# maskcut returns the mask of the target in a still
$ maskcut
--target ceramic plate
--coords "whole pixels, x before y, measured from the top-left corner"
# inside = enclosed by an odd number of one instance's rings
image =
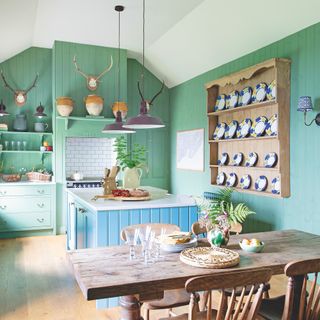
[[[250,130],[250,135],[253,137],[258,137],[263,135],[265,131],[268,120],[266,117],[262,116],[256,118]]]
[[[275,194],[280,194],[280,187],[281,187],[280,183],[280,179],[281,178],[277,177],[273,179],[272,182],[272,193]]]
[[[227,101],[227,108],[234,108],[238,106],[239,92],[235,90],[236,91],[231,92],[228,96]]]
[[[276,153],[273,152],[271,153],[266,154],[265,158],[264,159],[264,166],[267,168],[271,168],[275,166],[277,162],[277,158],[278,158]]]
[[[221,122],[223,123],[219,123],[216,128],[213,135],[213,139],[215,140],[222,139],[224,137],[225,131],[227,126],[226,123],[225,123]]]
[[[238,122],[236,120],[232,120],[234,121],[231,121],[228,125],[226,129],[225,134],[226,139],[230,139],[234,137],[235,137],[237,130],[238,126]]]
[[[278,132],[278,118],[277,114],[274,114],[269,120],[267,123],[266,128],[266,134],[269,136],[276,136]]]
[[[271,82],[267,88],[267,99],[270,100],[276,99],[276,80],[275,80]]]
[[[214,110],[215,111],[219,111],[225,109],[226,103],[226,95],[222,94],[217,97],[216,104]]]
[[[226,176],[224,172],[220,172],[217,176],[216,181],[217,185],[223,185],[225,182]]]
[[[250,132],[251,127],[252,123],[251,119],[247,118],[248,119],[243,120],[238,127],[237,132],[237,138],[245,138]]]
[[[252,95],[252,89],[251,87],[247,87],[243,89],[240,93],[241,105],[247,105],[251,103]]]
[[[258,84],[257,84],[255,88],[254,88],[252,100],[254,102],[261,102],[265,100],[267,93],[267,84],[263,82],[262,82]]]
[[[240,182],[240,187],[243,189],[249,189],[251,184],[251,176],[249,175],[243,175],[245,176],[241,177]]]
[[[236,185],[237,179],[237,175],[234,173],[230,173],[230,174],[227,180],[227,183],[226,183],[228,187],[234,187]]]
[[[253,152],[250,152],[246,160],[245,165],[247,167],[254,167],[257,162],[258,158],[258,157],[257,153]]]
[[[240,151],[240,153],[236,153],[233,157],[233,166],[240,166],[243,160],[243,155]]]
[[[218,161],[218,165],[227,165],[228,161],[229,161],[229,157],[227,153],[222,153],[221,157]]]
[[[267,187],[268,181],[266,177],[266,176],[261,175],[263,176],[259,176],[256,180],[255,183],[255,189],[258,191],[265,191]]]

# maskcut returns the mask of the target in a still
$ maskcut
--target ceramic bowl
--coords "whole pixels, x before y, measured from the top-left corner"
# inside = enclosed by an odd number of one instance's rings
[[[242,243],[242,241],[240,241],[239,244],[242,250],[246,251],[247,252],[255,253],[259,253],[263,250],[265,245],[264,242],[261,241],[261,245],[257,246],[249,245]]]

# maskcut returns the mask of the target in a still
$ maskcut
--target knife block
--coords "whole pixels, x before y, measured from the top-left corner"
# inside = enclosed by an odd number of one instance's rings
[[[112,190],[113,190],[117,189],[115,177],[105,177],[104,180],[103,184],[104,190],[104,195],[108,195],[112,194]]]

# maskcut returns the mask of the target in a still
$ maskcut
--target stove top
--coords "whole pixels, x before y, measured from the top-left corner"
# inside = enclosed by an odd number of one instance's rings
[[[84,179],[79,181],[67,180],[66,184],[67,188],[97,188],[102,187],[102,183],[101,178],[86,178]]]

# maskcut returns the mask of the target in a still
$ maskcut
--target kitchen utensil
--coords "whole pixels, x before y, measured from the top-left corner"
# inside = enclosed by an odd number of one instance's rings
[[[27,119],[26,114],[22,113],[21,114],[17,114],[15,118],[13,123],[13,127],[14,131],[20,131],[22,132],[27,131]]]
[[[115,178],[117,174],[119,171],[119,167],[117,166],[113,166],[110,171],[109,177]]]
[[[34,123],[34,131],[37,132],[44,132],[48,129],[48,125],[47,123],[39,122],[38,123]]]
[[[70,178],[75,181],[79,181],[83,179],[83,174],[77,171],[76,171],[72,174],[71,174]]]
[[[105,169],[105,177],[108,177],[110,173],[110,169],[106,168]]]

